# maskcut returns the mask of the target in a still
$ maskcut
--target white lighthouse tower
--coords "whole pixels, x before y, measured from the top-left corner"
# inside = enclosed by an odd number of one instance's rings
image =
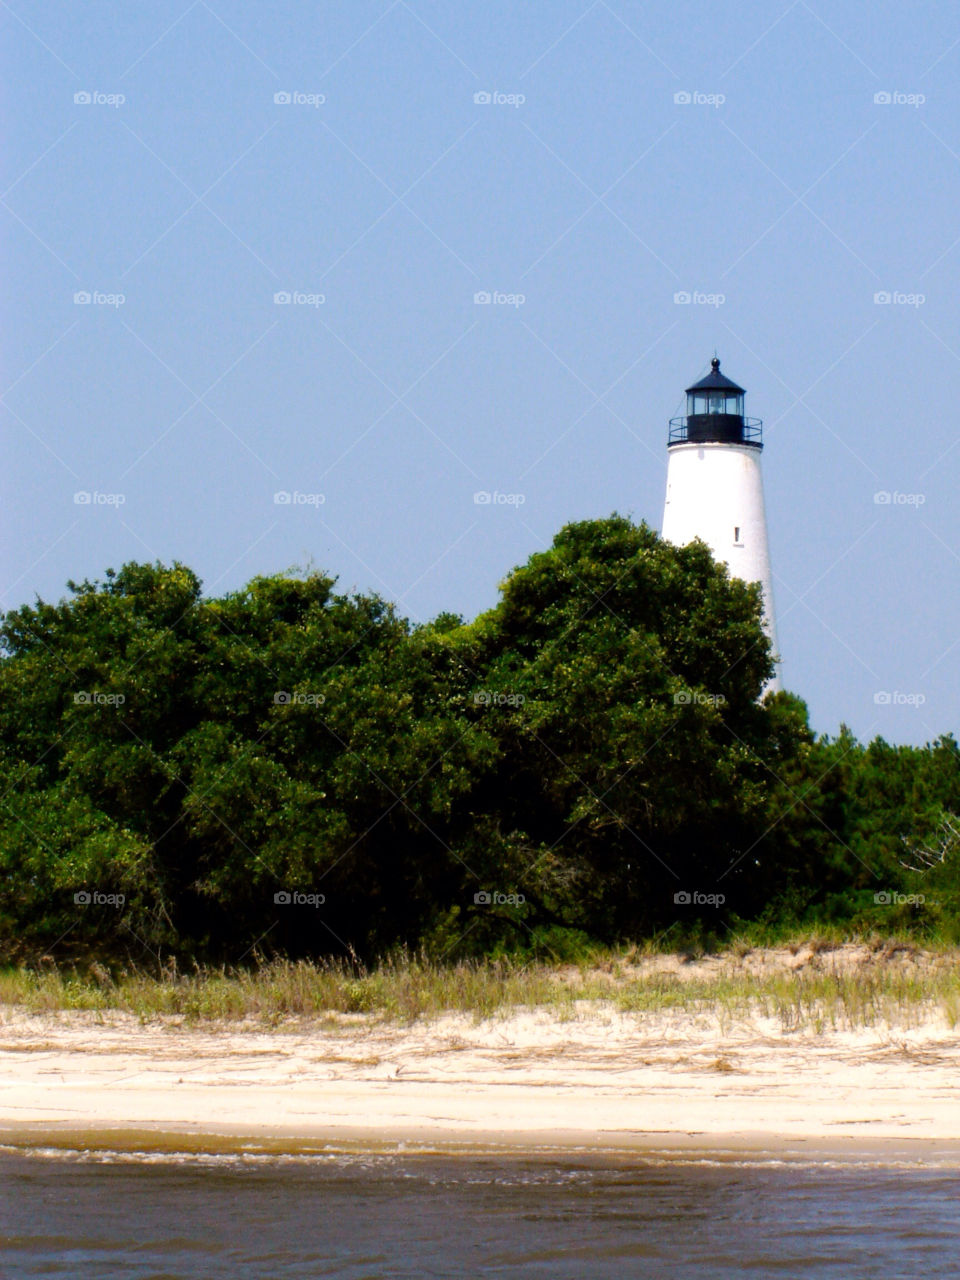
[[[663,538],[680,547],[698,538],[706,543],[716,559],[725,563],[731,574],[745,581],[761,583],[764,611],[763,623],[775,659],[779,661],[761,472],[762,421],[743,416],[745,390],[719,372],[720,360],[713,357],[710,374],[687,389],[687,416],[670,420],[667,484],[662,530]],[[765,690],[778,690],[780,682],[775,674]]]

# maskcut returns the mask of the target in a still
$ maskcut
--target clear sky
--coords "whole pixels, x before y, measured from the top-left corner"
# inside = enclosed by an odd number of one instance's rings
[[[12,608],[131,559],[184,560],[219,594],[261,574],[312,563],[339,575],[341,587],[378,590],[416,620],[450,609],[471,616],[495,603],[498,581],[570,520],[621,512],[660,527],[669,418],[716,348],[725,372],[748,388],[747,412],[765,418],[765,484],[785,685],[807,698],[816,729],[919,742],[960,727],[960,9],[950,2],[529,0],[156,1],[12,0],[1,5],[7,135],[2,162],[5,253],[0,605]],[[478,505],[476,492],[515,497]]]

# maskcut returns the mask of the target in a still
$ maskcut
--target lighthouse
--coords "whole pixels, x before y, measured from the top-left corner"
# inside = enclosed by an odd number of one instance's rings
[[[744,416],[745,390],[720,372],[720,359],[713,357],[710,374],[686,389],[686,415],[669,422],[667,487],[662,528],[662,538],[680,547],[701,538],[717,560],[726,564],[732,576],[762,585],[763,621],[774,659],[779,661],[761,471],[762,421]],[[764,691],[779,689],[779,682],[775,674]]]

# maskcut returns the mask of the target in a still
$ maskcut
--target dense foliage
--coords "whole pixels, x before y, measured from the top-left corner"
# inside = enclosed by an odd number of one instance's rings
[[[505,580],[497,606],[468,625],[450,614],[414,628],[376,595],[341,595],[327,576],[257,578],[240,592],[209,600],[186,567],[131,564],[95,583],[70,584],[70,599],[11,611],[0,631],[0,949],[8,958],[94,954],[107,958],[241,961],[254,954],[373,956],[397,945],[422,947],[435,956],[524,948],[564,952],[584,937],[605,941],[650,936],[700,921],[716,933],[748,920],[770,925],[826,919],[952,931],[960,915],[956,812],[960,810],[960,754],[952,737],[922,749],[813,737],[802,702],[789,694],[762,695],[772,670],[756,588],[731,579],[701,544],[675,549],[647,528],[616,516],[571,525]]]

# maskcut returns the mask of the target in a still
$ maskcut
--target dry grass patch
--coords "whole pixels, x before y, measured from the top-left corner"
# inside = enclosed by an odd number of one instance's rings
[[[370,969],[338,961],[311,963],[278,960],[245,970],[209,969],[157,977],[138,970],[112,973],[97,965],[85,971],[23,968],[0,971],[0,1005],[39,1014],[73,1010],[126,1012],[144,1021],[174,1017],[193,1023],[234,1023],[248,1019],[268,1026],[303,1018],[334,1031],[355,1020],[368,1024],[372,1018],[405,1024],[457,1011],[478,1021],[508,1015],[519,1008],[545,1010],[558,1022],[630,1013],[639,1017],[672,1012],[713,1017],[728,1025],[756,1018],[774,1019],[783,1031],[848,1029],[874,1025],[915,1026],[939,1016],[953,1029],[960,1021],[960,967],[956,950],[926,951],[897,942],[845,944],[809,937],[766,950],[738,942],[717,955],[668,954],[638,949],[598,955],[578,966],[504,960],[444,964],[409,956],[396,957]]]

